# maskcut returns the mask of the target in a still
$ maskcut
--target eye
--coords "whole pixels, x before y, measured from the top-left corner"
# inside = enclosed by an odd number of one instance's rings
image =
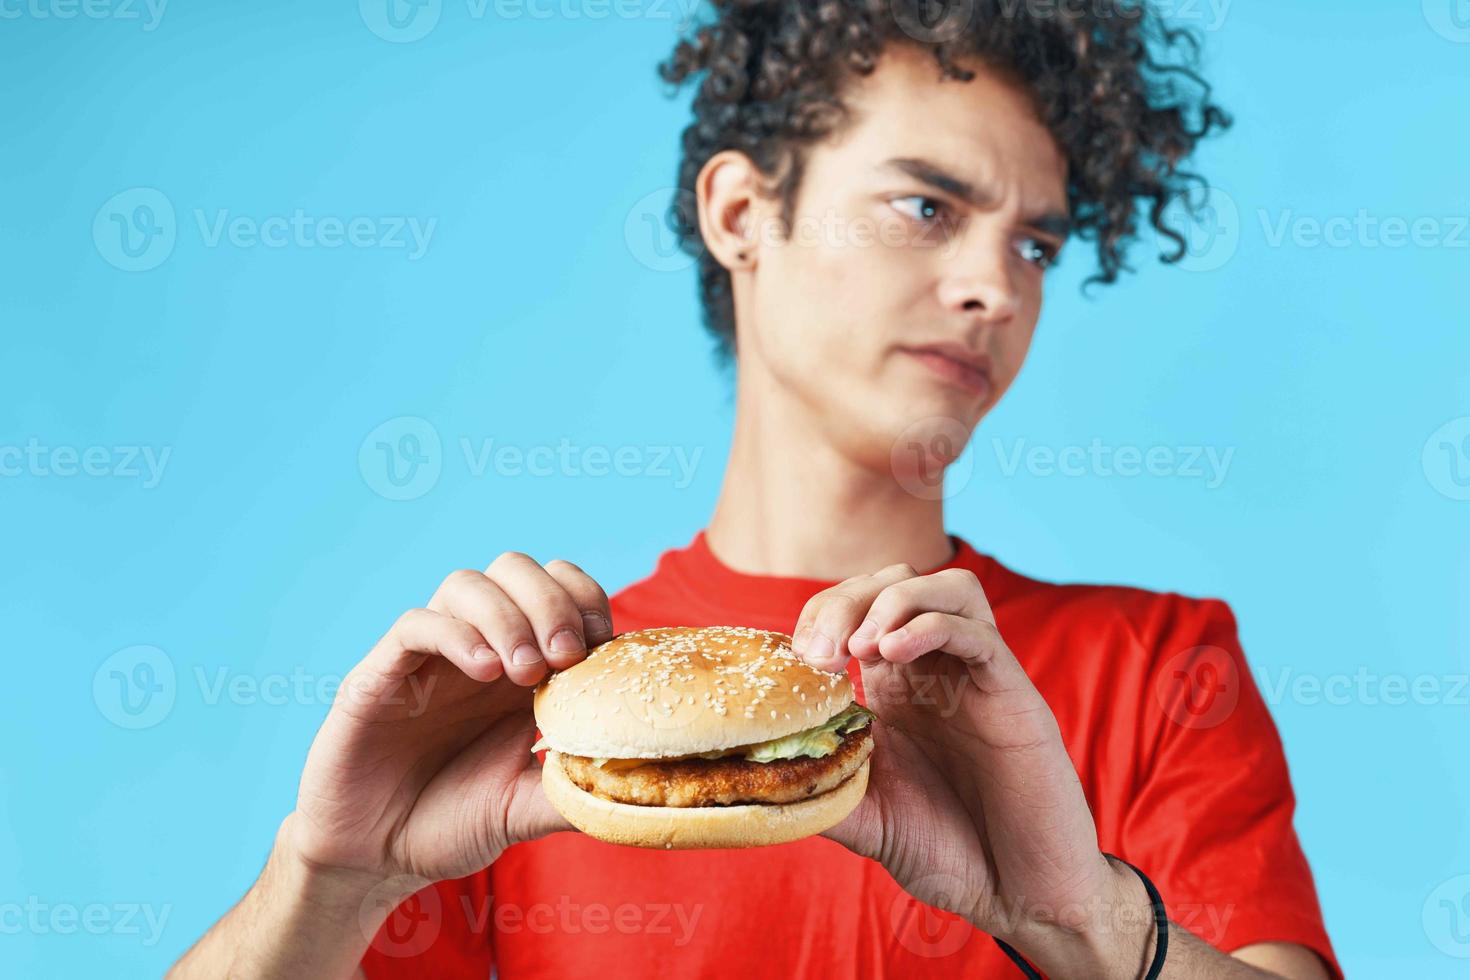
[[[914,220],[926,223],[930,223],[940,219],[947,213],[946,205],[937,199],[923,195],[911,195],[895,199],[891,202],[892,206],[901,213]]]
[[[1035,264],[1038,268],[1045,269],[1055,266],[1060,249],[1052,243],[1033,237],[1027,237],[1022,239],[1018,246],[1018,250],[1025,261]]]

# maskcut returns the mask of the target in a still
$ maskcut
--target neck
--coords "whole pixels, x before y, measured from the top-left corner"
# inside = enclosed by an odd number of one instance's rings
[[[735,424],[729,461],[717,503],[705,534],[712,553],[729,567],[745,573],[836,580],[871,573],[893,563],[907,562],[921,573],[950,561],[954,552],[944,526],[943,500],[927,500],[906,491],[886,466],[845,454],[834,437],[841,435],[772,380],[742,369],[738,374]]]

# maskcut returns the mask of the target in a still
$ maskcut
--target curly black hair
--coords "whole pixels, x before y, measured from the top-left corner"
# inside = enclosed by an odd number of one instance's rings
[[[1231,123],[1196,70],[1201,44],[1193,31],[1165,25],[1148,0],[712,0],[713,16],[680,41],[658,73],[676,88],[703,74],[693,105],[694,120],[683,132],[678,187],[668,218],[682,249],[697,258],[705,325],[718,341],[718,355],[728,362],[734,346],[734,315],[728,271],[702,246],[694,190],[697,176],[710,157],[728,148],[743,151],[757,166],[780,202],[787,227],[803,170],[805,148],[837,131],[848,117],[840,98],[845,80],[872,72],[886,44],[904,43],[931,50],[943,77],[967,82],[974,75],[956,62],[969,56],[1006,73],[1026,88],[1068,163],[1068,201],[1075,235],[1096,242],[1099,267],[1086,283],[1112,283],[1127,266],[1124,252],[1137,235],[1138,204],[1147,202],[1150,223],[1176,247],[1163,261],[1176,262],[1185,255],[1185,238],[1165,221],[1165,209],[1177,199],[1192,211],[1190,186],[1205,184],[1199,176],[1179,169],[1201,138]]]

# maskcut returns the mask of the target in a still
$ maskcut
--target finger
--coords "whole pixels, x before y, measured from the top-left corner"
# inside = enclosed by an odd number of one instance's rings
[[[589,648],[613,638],[612,618],[608,597],[599,584],[576,564],[562,559],[553,559],[544,566],[547,573],[563,587],[581,612],[584,640]]]
[[[845,668],[848,659],[849,639],[860,626],[872,602],[889,585],[916,575],[911,565],[901,563],[888,566],[874,574],[854,577],[816,594],[805,605],[794,629],[793,638],[793,652],[813,666],[827,671],[839,671]]]
[[[446,578],[429,602],[429,608],[473,625],[485,638],[502,667],[504,675],[518,686],[536,685],[546,674],[546,665],[531,624],[513,600],[481,572],[467,569],[455,572]]]
[[[586,651],[581,610],[566,589],[536,561],[521,552],[506,552],[496,559],[486,571],[486,576],[509,596],[530,623],[543,656],[552,669],[563,669],[582,659]]]
[[[851,651],[862,663],[874,663],[884,658],[880,651],[880,642],[884,637],[921,613],[931,611],[954,614],[994,623],[991,608],[976,575],[967,569],[953,568],[893,583],[874,599],[863,627],[855,635],[855,643],[850,644]]]
[[[404,613],[344,680],[340,690],[368,703],[375,703],[396,690],[403,680],[431,656],[440,656],[453,663],[469,676],[480,681],[492,681],[501,674],[500,664],[483,635],[469,623],[425,609],[413,609]]]
[[[993,624],[967,616],[926,611],[884,636],[879,645],[883,660],[894,663],[910,663],[931,652],[938,651],[961,660],[970,668],[970,675],[982,692],[993,693],[1017,689],[1035,690],[1029,679]]]

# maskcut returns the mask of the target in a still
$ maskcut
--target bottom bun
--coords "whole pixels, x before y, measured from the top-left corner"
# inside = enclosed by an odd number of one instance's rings
[[[559,754],[548,749],[542,775],[543,790],[552,806],[580,831],[605,842],[651,848],[677,849],[754,847],[786,843],[812,836],[835,826],[856,808],[866,792],[870,763],[866,759],[855,773],[831,791],[799,802],[784,804],[751,804],[699,807],[666,807],[629,804],[598,797],[579,788],[564,772]]]

